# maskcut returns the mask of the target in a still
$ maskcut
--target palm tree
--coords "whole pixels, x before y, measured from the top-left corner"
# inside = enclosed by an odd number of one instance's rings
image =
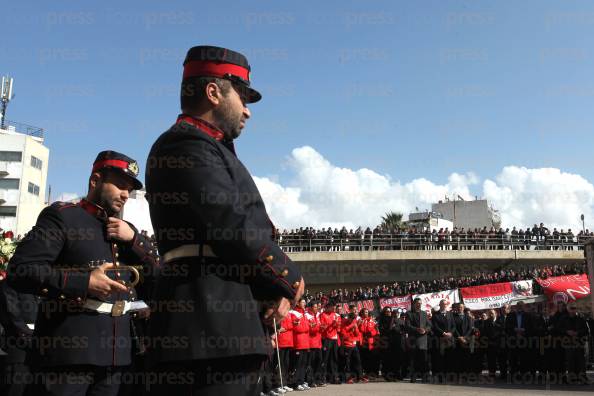
[[[384,216],[382,216],[382,222],[381,227],[384,229],[391,231],[398,230],[402,225],[402,219],[403,215],[400,213],[395,212],[391,211],[393,212],[389,212]]]

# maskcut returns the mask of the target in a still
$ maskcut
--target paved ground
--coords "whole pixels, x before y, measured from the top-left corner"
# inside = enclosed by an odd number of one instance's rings
[[[374,396],[403,395],[410,396],[441,395],[448,394],[458,396],[483,395],[506,395],[511,396],[516,394],[525,395],[559,395],[580,394],[594,391],[594,385],[580,386],[571,386],[567,385],[559,386],[534,385],[534,386],[513,385],[497,382],[493,384],[473,385],[437,385],[417,383],[413,384],[406,382],[389,383],[383,382],[373,382],[368,384],[336,385],[330,385],[326,387],[313,389],[305,392],[291,392],[285,395],[295,396],[299,395],[350,396],[358,396],[365,395]]]

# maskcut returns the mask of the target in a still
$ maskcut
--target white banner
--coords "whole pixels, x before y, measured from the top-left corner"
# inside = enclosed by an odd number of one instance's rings
[[[446,309],[450,310],[453,303],[461,302],[459,296],[458,289],[452,289],[454,290],[449,290],[432,293],[412,295],[414,306],[414,299],[420,298],[422,303],[422,307],[427,313],[431,313],[432,310],[439,309],[439,303],[442,299],[446,301]]]

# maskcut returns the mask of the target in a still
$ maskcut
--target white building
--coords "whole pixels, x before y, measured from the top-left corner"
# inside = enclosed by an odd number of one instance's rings
[[[28,232],[34,225],[41,210],[46,206],[45,195],[48,169],[49,149],[43,145],[43,129],[15,123],[7,123],[4,130],[0,128],[0,228],[13,231],[16,236]]]
[[[123,219],[132,223],[140,231],[147,231],[149,235],[153,235],[153,229],[151,221],[148,202],[145,198],[146,191],[143,189],[141,190],[136,190],[131,193],[128,200],[124,206],[122,215]]]

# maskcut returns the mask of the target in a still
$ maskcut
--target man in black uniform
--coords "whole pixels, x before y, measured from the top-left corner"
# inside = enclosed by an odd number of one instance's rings
[[[30,376],[30,371],[26,361],[26,354],[31,345],[31,340],[37,313],[37,308],[39,301],[39,297],[29,294],[19,293],[9,286],[7,280],[0,280],[0,323],[5,332],[0,337],[0,346],[6,353],[4,364],[0,365],[0,396],[20,396],[24,394],[27,376]]]
[[[234,143],[251,114],[246,105],[260,100],[260,94],[249,86],[250,67],[244,55],[224,48],[201,46],[190,49],[185,60],[181,94],[182,113],[173,126],[159,137],[152,147],[147,162],[146,182],[150,212],[159,250],[163,257],[162,272],[157,282],[155,303],[186,301],[193,309],[183,310],[162,310],[153,314],[150,325],[151,339],[178,340],[176,345],[155,344],[150,360],[157,363],[153,377],[167,378],[152,388],[155,394],[245,395],[258,393],[260,367],[270,349],[270,340],[263,322],[269,323],[274,315],[277,321],[287,314],[292,300],[296,302],[303,293],[304,282],[298,269],[276,244],[274,236],[275,231],[254,181],[235,153]]]
[[[139,165],[131,158],[113,151],[100,152],[94,163],[89,181],[87,197],[77,204],[57,202],[46,208],[40,213],[36,224],[19,245],[8,267],[8,282],[19,292],[38,295],[43,298],[39,308],[33,338],[33,351],[30,361],[35,373],[36,382],[31,394],[40,395],[116,395],[119,388],[119,379],[126,366],[130,365],[132,356],[131,313],[139,304],[135,290],[122,283],[130,284],[133,276],[130,270],[106,271],[109,267],[127,264],[141,266],[147,276],[155,271],[157,262],[148,239],[142,235],[129,223],[117,217],[127,200],[131,191],[143,187],[137,179]]]

